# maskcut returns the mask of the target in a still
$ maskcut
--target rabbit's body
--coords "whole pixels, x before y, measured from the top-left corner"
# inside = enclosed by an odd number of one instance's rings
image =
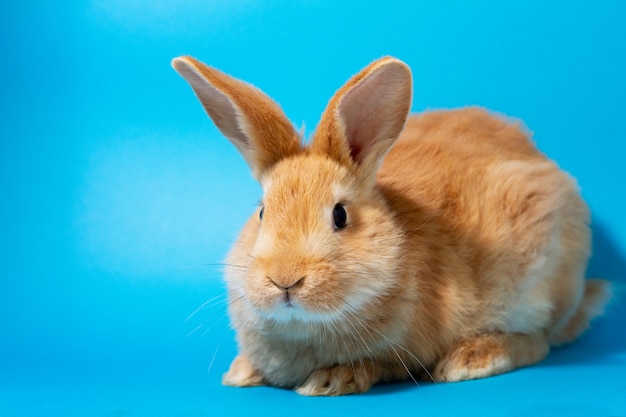
[[[247,159],[264,190],[263,207],[249,220],[229,255],[226,276],[229,290],[231,322],[237,333],[240,352],[223,380],[228,385],[245,386],[265,384],[293,388],[306,395],[333,395],[366,391],[375,382],[407,379],[421,373],[437,381],[453,381],[489,376],[543,360],[551,345],[574,340],[600,311],[608,297],[607,282],[582,279],[590,250],[589,212],[572,179],[538,151],[519,127],[477,108],[426,113],[406,119],[410,105],[410,72],[401,62],[391,59],[377,61],[352,79],[332,99],[308,148],[302,147],[280,112],[259,91],[184,57],[174,65],[193,86],[209,114]]]
[[[458,110],[434,112],[409,119],[406,129],[387,157],[379,174],[379,185],[400,222],[411,239],[406,243],[415,245],[411,253],[421,253],[430,268],[419,273],[426,281],[442,283],[433,295],[437,302],[446,302],[454,335],[469,335],[488,330],[510,333],[528,333],[542,329],[555,330],[561,322],[570,318],[582,295],[583,277],[590,251],[589,211],[579,195],[575,181],[537,150],[517,123],[509,123],[477,107]],[[416,211],[427,213],[430,219],[422,226],[423,219],[414,215]],[[414,211],[406,216],[407,205]]]

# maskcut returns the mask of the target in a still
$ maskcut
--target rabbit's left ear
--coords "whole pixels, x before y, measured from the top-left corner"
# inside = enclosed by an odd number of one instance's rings
[[[249,84],[229,76],[190,57],[186,56],[177,58],[172,61],[173,68],[189,83],[202,104],[206,112],[225,136],[236,146],[250,167],[255,178],[260,180],[264,172],[281,159],[297,154],[301,151],[301,142],[299,136],[279,106],[263,92]]]
[[[372,63],[351,79],[334,95],[323,114],[313,138],[311,148],[313,152],[327,155],[346,166],[355,167],[360,174],[373,180],[383,159],[403,130],[411,107],[412,95],[412,76],[409,67],[401,61],[390,57],[385,57]]]

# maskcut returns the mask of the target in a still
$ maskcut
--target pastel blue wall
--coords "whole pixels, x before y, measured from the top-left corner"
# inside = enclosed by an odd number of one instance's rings
[[[181,415],[246,414],[245,404],[255,405],[255,415],[273,415],[289,410],[316,415],[324,410],[357,410],[362,414],[395,408],[435,415],[470,413],[523,415],[525,410],[555,414],[626,415],[623,375],[626,368],[626,307],[619,294],[626,278],[625,158],[626,148],[626,1],[453,1],[315,2],[115,0],[52,2],[28,1],[0,3],[0,370],[0,415]],[[221,299],[184,321],[204,301],[223,294],[219,263],[261,194],[242,159],[208,120],[185,82],[169,67],[171,58],[187,53],[260,87],[280,103],[293,122],[311,133],[329,97],[346,79],[375,58],[393,54],[411,65],[414,76],[414,111],[478,104],[524,120],[541,149],[577,178],[594,214],[594,253],[588,275],[607,277],[618,285],[618,297],[608,315],[576,344],[553,353],[545,364],[486,381],[416,388],[406,384],[375,389],[375,395],[309,402],[291,393],[272,389],[238,390],[219,387],[219,378],[236,352]]]

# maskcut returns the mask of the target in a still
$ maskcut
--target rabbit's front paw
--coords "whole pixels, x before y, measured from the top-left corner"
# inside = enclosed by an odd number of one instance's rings
[[[244,387],[248,387],[264,385],[263,379],[259,372],[251,365],[247,357],[240,355],[233,361],[228,372],[223,376],[222,383],[227,386]]]
[[[374,382],[371,376],[370,369],[362,364],[357,364],[353,365],[338,365],[333,367],[320,369],[313,372],[302,386],[296,389],[296,392],[305,396],[335,396],[366,392],[370,389]]]

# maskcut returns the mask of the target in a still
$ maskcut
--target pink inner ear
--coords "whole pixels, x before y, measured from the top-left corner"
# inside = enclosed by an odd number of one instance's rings
[[[349,144],[350,148],[350,155],[352,160],[358,162],[360,159],[360,155],[363,148],[359,143],[355,143],[353,142]]]
[[[404,127],[410,110],[412,94],[411,89],[411,72],[407,65],[393,58],[385,58],[375,62],[355,76],[337,92],[324,113],[319,127],[324,130],[316,132],[311,147],[316,151],[322,152],[343,163],[356,165],[363,176],[374,175],[387,152],[398,138]]]
[[[370,75],[345,95],[340,105],[340,112],[344,120],[347,139],[350,149],[351,158],[356,162],[360,162],[375,142],[385,136],[386,124],[385,114],[388,110],[390,91],[389,93],[386,83],[386,70],[381,70]]]
[[[343,106],[344,114],[344,118],[346,125],[346,133],[352,160],[358,162],[361,160],[363,151],[365,151],[372,145],[376,138],[374,136],[377,132],[378,127],[375,113],[378,105],[376,99],[372,100],[362,98],[358,105],[354,105],[349,101],[359,97],[357,94],[351,96],[351,91],[344,101],[347,105]],[[372,85],[366,85],[361,87],[359,94],[367,94],[371,99],[374,95]]]

